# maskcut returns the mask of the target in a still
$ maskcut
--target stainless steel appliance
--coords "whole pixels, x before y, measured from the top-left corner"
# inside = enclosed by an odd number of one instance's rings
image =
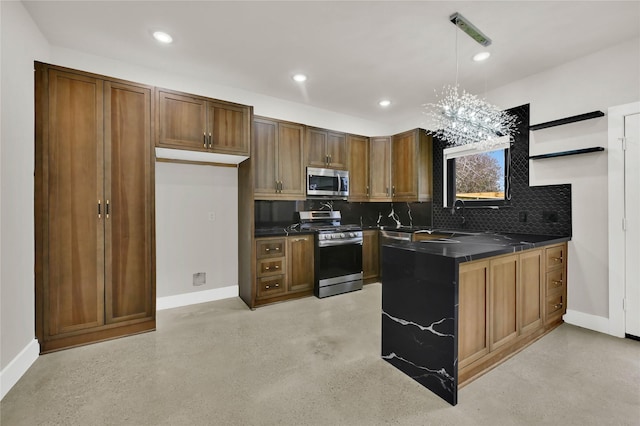
[[[349,196],[349,172],[345,170],[340,170],[319,168],[307,167],[306,192],[307,196],[314,197],[345,198]]]
[[[341,225],[341,215],[339,211],[309,211],[305,212],[299,212],[301,228],[315,230],[314,269],[315,280],[314,293],[317,297],[321,298],[343,293],[362,289],[363,283],[362,258],[362,249],[363,239],[361,227],[354,225]]]

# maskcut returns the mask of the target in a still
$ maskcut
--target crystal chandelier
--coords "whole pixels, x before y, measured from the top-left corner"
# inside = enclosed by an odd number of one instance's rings
[[[498,143],[501,136],[509,135],[516,131],[517,123],[516,117],[464,90],[460,94],[458,87],[458,67],[457,34],[456,30],[456,86],[445,86],[440,96],[436,92],[437,102],[425,105],[425,112],[431,119],[431,133],[450,146],[457,146],[469,144],[477,144],[482,148],[490,148],[493,144]],[[491,40],[483,34],[460,14],[456,13],[450,16],[451,22],[485,47],[491,44]]]

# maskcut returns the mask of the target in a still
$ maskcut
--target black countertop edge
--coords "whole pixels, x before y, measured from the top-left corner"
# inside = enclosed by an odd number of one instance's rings
[[[313,234],[315,233],[315,231],[306,229],[300,230],[296,228],[284,227],[274,227],[270,228],[256,228],[253,235],[257,238],[266,237],[276,237],[281,236]]]
[[[446,239],[419,241],[415,242],[396,240],[385,240],[382,245],[415,252],[455,259],[457,263],[465,262],[542,247],[572,240],[570,236],[556,236],[525,234],[493,233],[485,233],[477,235],[467,235]]]

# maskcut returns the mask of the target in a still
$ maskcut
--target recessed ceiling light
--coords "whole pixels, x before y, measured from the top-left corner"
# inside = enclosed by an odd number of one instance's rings
[[[477,62],[480,62],[485,60],[489,58],[491,54],[489,54],[491,53],[486,51],[484,52],[480,52],[473,56],[473,60]]]
[[[303,82],[307,80],[307,76],[303,74],[297,74],[292,77],[294,81],[299,82]]]
[[[153,37],[158,41],[162,43],[168,44],[172,42],[173,38],[168,34],[164,32],[160,31],[157,31],[153,33]]]
[[[383,100],[379,101],[379,105],[383,107],[387,107],[392,103],[390,102],[392,101],[384,99],[386,100]]]

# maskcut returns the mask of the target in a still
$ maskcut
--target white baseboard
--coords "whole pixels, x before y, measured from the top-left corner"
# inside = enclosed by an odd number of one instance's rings
[[[609,334],[610,328],[609,319],[604,317],[594,315],[568,309],[563,318],[565,322],[574,325],[584,328],[607,334]]]
[[[231,286],[213,289],[170,296],[160,297],[156,299],[156,310],[161,310],[168,309],[195,304],[202,303],[229,298],[237,297],[239,293],[238,285]]]
[[[34,339],[0,372],[0,400],[2,399],[26,372],[39,356],[40,350],[39,344],[37,339]]]

